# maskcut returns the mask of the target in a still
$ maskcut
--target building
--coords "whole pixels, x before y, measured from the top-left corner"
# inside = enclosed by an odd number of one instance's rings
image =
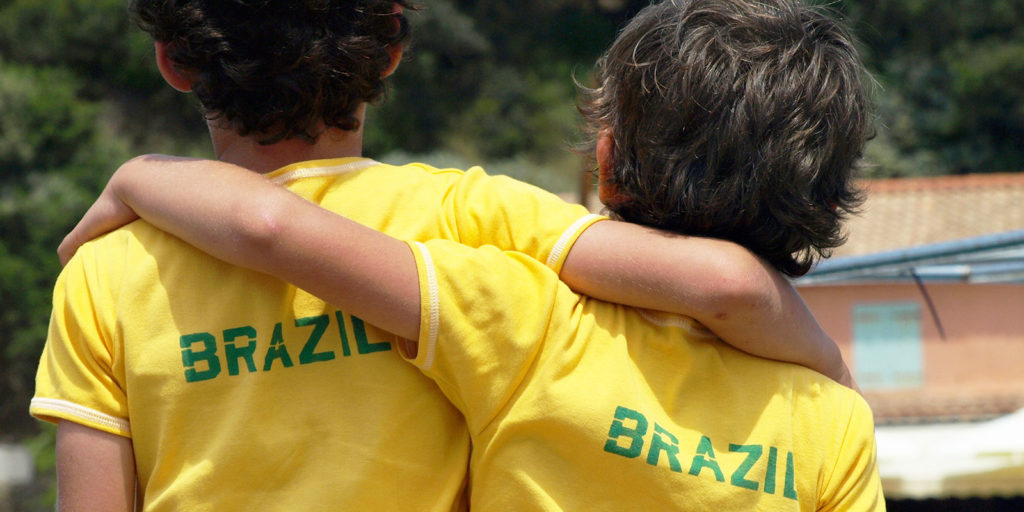
[[[849,222],[849,242],[795,284],[827,332],[837,341],[875,415],[878,427],[879,465],[888,498],[935,499],[999,496],[1024,496],[1024,174],[996,174],[870,181],[866,185],[868,196],[862,215]]]

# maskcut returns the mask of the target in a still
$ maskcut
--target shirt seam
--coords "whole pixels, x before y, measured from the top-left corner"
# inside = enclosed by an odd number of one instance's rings
[[[270,178],[270,182],[280,185],[285,185],[291,182],[301,179],[340,175],[358,171],[377,165],[381,165],[381,163],[371,159],[366,159],[338,165],[303,167],[291,170],[274,177]]]
[[[47,412],[54,412],[63,414],[125,433],[131,435],[130,423],[128,420],[107,414],[69,401],[58,399],[36,397],[31,400],[30,405],[33,415],[51,415]]]
[[[427,314],[428,329],[425,349],[421,367],[425,370],[431,370],[435,361],[440,318],[439,291],[436,273],[429,249],[422,242],[414,242],[417,249],[420,253],[423,263],[427,290],[426,295],[428,309]]]
[[[564,231],[553,246],[546,263],[548,267],[554,270],[558,273],[558,266],[566,250],[571,247],[571,243],[578,235],[583,227],[605,217],[595,214],[588,214],[578,219]]]

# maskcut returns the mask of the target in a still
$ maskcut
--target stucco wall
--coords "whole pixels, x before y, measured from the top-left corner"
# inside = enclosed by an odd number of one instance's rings
[[[882,416],[899,415],[895,409],[910,407],[940,411],[970,408],[1005,410],[1024,405],[1024,284],[997,284],[929,283],[925,285],[946,335],[943,340],[920,289],[913,282],[871,285],[824,285],[798,287],[799,291],[826,331],[836,340],[856,375],[852,318],[855,305],[895,301],[919,303],[922,349],[923,385],[918,389],[875,390],[864,393]]]

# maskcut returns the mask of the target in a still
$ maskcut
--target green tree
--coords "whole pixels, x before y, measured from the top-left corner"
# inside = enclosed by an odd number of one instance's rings
[[[979,1],[975,0],[848,0],[842,3],[856,23],[857,33],[863,41],[867,59],[882,86],[879,102],[882,131],[888,134],[872,144],[890,146],[873,152],[908,158],[879,170],[882,174],[905,175],[918,163],[937,166],[913,174],[941,174],[971,172],[1018,172],[1024,169],[1024,148],[1018,142],[1024,134],[1024,91],[1019,78],[1024,70],[1024,3],[1014,0]]]
[[[59,268],[55,252],[57,245],[98,191],[115,165],[127,157],[127,148],[102,132],[98,105],[78,98],[79,81],[67,70],[5,66],[0,71],[0,125],[3,129],[0,137],[0,221],[0,330],[8,334],[2,347],[2,379],[0,391],[5,397],[0,406],[0,420],[6,425],[25,424],[28,399],[33,389],[32,378],[49,316],[51,289]]]
[[[118,137],[126,139],[133,147],[196,155],[208,154],[207,136],[201,117],[188,96],[177,93],[165,85],[153,62],[153,45],[149,36],[133,26],[128,17],[127,0],[8,0],[0,3],[0,55],[7,61],[18,65],[64,70],[75,78],[79,86],[75,93],[78,98],[101,104],[103,120]]]

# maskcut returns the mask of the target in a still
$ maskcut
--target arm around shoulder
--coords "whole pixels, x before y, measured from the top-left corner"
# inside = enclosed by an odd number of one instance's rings
[[[758,356],[801,364],[824,374],[846,385],[851,385],[838,347],[821,328],[800,296],[784,276],[746,249],[733,242],[675,234],[624,222],[604,221],[595,224],[582,233],[571,249],[560,276],[575,291],[600,299],[643,308],[660,310],[692,317],[706,326],[726,342],[739,349]]]
[[[407,244],[328,211],[244,168],[221,162],[148,155],[129,161],[117,171],[104,192],[111,209],[138,215],[155,226],[176,236],[213,256],[229,263],[272,275],[295,285],[340,308],[359,312],[363,319],[401,336],[416,339],[419,323],[419,297],[415,263]],[[102,209],[98,209],[91,225],[104,226]],[[87,239],[95,228],[74,236],[76,240]]]

